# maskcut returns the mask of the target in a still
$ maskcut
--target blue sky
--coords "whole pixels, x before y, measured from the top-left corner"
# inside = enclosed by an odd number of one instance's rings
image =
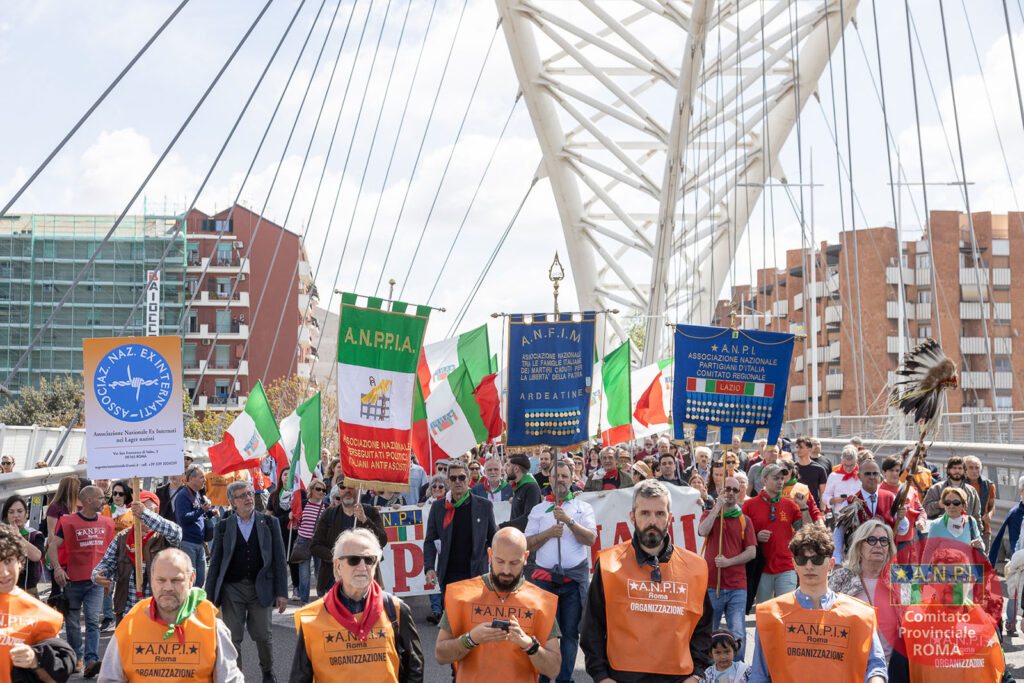
[[[492,0],[468,0],[461,30],[455,29],[464,0],[439,0],[424,46],[430,3],[393,1],[389,8],[372,77],[366,76],[387,0],[374,0],[360,59],[353,58],[369,0],[357,1],[349,34],[304,173],[298,173],[352,4],[347,0],[341,6],[273,192],[269,186],[336,4],[327,2],[241,200],[278,221],[301,233],[309,222],[307,248],[314,263],[324,252],[319,291],[327,293],[337,271],[341,287],[371,293],[379,277],[398,279],[407,299],[427,298],[518,89],[503,33],[498,31],[437,204],[426,219],[498,16]],[[255,0],[192,1],[15,207],[21,212],[118,213],[263,5]],[[177,4],[166,0],[70,2],[14,0],[0,4],[0,87],[6,98],[0,112],[0,199],[5,201]],[[789,182],[797,182],[798,153],[815,162],[816,237],[833,241],[843,223],[839,208],[840,179],[829,125],[840,130],[842,158],[846,157],[843,79],[848,81],[857,227],[893,224],[881,113],[871,79],[877,77],[871,3],[864,0],[846,37],[846,65],[838,52],[831,65],[837,85],[838,120],[832,119],[832,90],[828,70],[801,121],[802,145],[792,135],[781,156]],[[1003,212],[1020,208],[1011,186],[1022,174],[1024,137],[1000,4],[949,0],[945,3],[972,210]],[[149,211],[186,207],[297,5],[297,0],[276,0],[144,193]],[[450,310],[430,325],[429,338],[442,338],[533,176],[541,155],[525,107],[520,103],[431,301]],[[543,310],[551,303],[546,271],[554,251],[567,253],[549,184],[539,183],[461,328],[482,324],[492,311]],[[918,72],[927,180],[951,181],[960,176],[950,94],[936,2],[910,2],[929,72]],[[197,206],[206,212],[223,208],[233,199],[320,2],[308,0]],[[911,181],[919,179],[902,1],[878,3],[889,124]],[[757,210],[735,260],[732,280],[746,283],[753,268],[774,264],[785,249],[800,246],[799,222],[782,194],[776,192],[774,211]],[[953,187],[928,189],[932,209],[964,209],[963,193]],[[920,190],[904,190],[903,226],[911,235],[919,226]],[[440,86],[438,104],[411,187],[410,176],[432,101]],[[408,187],[408,198],[389,261],[382,260]],[[1018,37],[1024,26],[1018,3],[1011,3],[1011,23]],[[331,232],[325,229],[350,151]],[[334,149],[327,159],[327,145],[340,108],[342,114]],[[410,84],[412,93],[401,136],[395,137]],[[562,286],[562,306],[575,305],[573,286]],[[405,283],[414,248],[426,224],[423,244]],[[385,84],[392,60],[397,69],[382,107]],[[371,160],[367,163],[375,122],[383,110]],[[325,179],[315,206],[312,200],[326,159]],[[353,131],[363,91],[368,94],[359,126]],[[438,80],[452,44],[452,61],[443,83]],[[424,58],[415,82],[411,76],[422,44]],[[341,94],[350,71],[353,82],[343,108]],[[981,68],[975,60],[969,28],[979,49]],[[369,247],[366,240],[375,210],[378,214]],[[390,173],[385,169],[393,145],[397,149]],[[926,84],[930,75],[937,103]]]

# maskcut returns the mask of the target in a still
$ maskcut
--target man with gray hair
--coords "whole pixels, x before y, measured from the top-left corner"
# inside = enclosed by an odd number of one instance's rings
[[[206,590],[213,604],[220,608],[223,619],[229,628],[235,649],[240,652],[246,626],[256,644],[263,683],[274,683],[271,611],[275,604],[281,614],[287,606],[288,569],[280,526],[274,517],[255,510],[254,490],[250,481],[235,481],[228,485],[226,493],[234,512],[217,525],[212,548]]]
[[[583,612],[580,641],[588,674],[598,683],[607,681],[665,683],[699,683],[703,679],[705,669],[712,665],[710,656],[712,607],[707,595],[708,569],[701,556],[674,545],[668,530],[673,521],[670,492],[664,484],[655,480],[644,480],[634,488],[630,521],[634,528],[632,539],[602,551],[594,563],[592,580]],[[671,647],[652,644],[652,634],[659,643],[671,643]]]
[[[604,447],[599,454],[599,461],[600,467],[591,474],[584,486],[584,492],[610,490],[632,487],[635,483],[631,475],[621,467],[617,465],[617,453],[615,447]]]
[[[424,679],[424,665],[421,645],[411,610],[404,601],[382,590],[374,580],[375,569],[380,563],[383,553],[376,535],[367,528],[350,528],[340,533],[333,547],[333,569],[335,583],[325,596],[297,610],[295,614],[295,624],[298,636],[289,677],[290,682],[311,683],[315,680],[361,680],[386,683],[421,683]]]

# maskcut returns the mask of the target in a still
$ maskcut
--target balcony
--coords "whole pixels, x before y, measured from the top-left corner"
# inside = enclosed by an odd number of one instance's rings
[[[899,285],[900,270],[902,270],[903,285],[912,287],[915,283],[915,274],[913,270],[906,266],[899,268],[896,266],[889,266],[885,268],[886,276],[886,284],[891,285]]]
[[[298,377],[304,379],[309,378],[311,373],[312,363],[299,363],[296,367]]]
[[[226,292],[221,295],[207,290],[201,290],[193,303],[194,306],[223,306],[228,302],[230,306],[249,307],[249,293],[244,291],[235,293],[235,298],[230,300],[226,298],[227,294]]]
[[[886,317],[890,319],[900,319],[900,309],[897,301],[886,301]],[[915,309],[915,304],[905,302],[903,317],[906,319],[915,319],[916,310]]]
[[[887,336],[886,340],[887,352],[891,354],[900,354],[899,345],[900,337],[896,336]],[[904,343],[904,348],[903,353],[906,353],[913,349],[916,344],[923,342],[926,338],[922,337],[916,339],[912,337],[905,337],[903,341]]]
[[[817,299],[825,296],[825,283],[820,281],[812,282],[805,282],[805,289],[808,299]]]
[[[311,347],[312,332],[309,326],[301,326],[299,329],[297,342],[300,347],[307,349]]]
[[[825,321],[826,325],[837,325],[842,323],[842,307],[837,305],[833,305],[825,307]]]
[[[773,303],[772,312],[774,316],[779,317],[783,317],[788,315],[789,309],[789,304],[788,300],[781,300]]]
[[[826,293],[830,295],[838,293],[839,289],[839,276],[838,272],[833,272],[828,275],[825,284]]]
[[[248,325],[233,322],[229,325],[225,326],[219,326],[215,325],[213,330],[210,330],[210,325],[205,323],[199,325],[197,331],[190,331],[185,334],[186,339],[207,339],[212,340],[216,337],[219,340],[236,340],[243,341],[249,338],[249,329]]]
[[[826,350],[826,358],[827,362],[834,362],[840,359],[841,342],[837,339],[829,344]]]
[[[312,285],[313,280],[312,278],[311,267],[308,261],[301,261],[299,264],[299,270],[298,272],[300,280],[307,286]]]
[[[992,268],[992,284],[994,288],[1001,289],[1009,288],[1011,283],[1011,270],[1008,268]]]
[[[790,401],[807,401],[807,396],[806,385],[800,384],[802,385],[792,385],[790,388]]]
[[[978,286],[980,279],[980,284],[984,287],[988,285],[989,281],[989,272],[986,268],[980,267],[976,268],[972,267],[961,267],[959,270],[960,285],[972,287]]]
[[[915,305],[916,315],[916,319],[919,321],[926,321],[931,320],[932,314],[932,305],[929,303],[918,303]]]
[[[825,384],[827,392],[839,392],[843,390],[843,382],[844,376],[841,374],[828,374],[825,378]]]
[[[197,397],[194,407],[196,411],[203,411],[212,410],[217,411],[236,410],[240,410],[245,407],[246,399],[245,395],[240,397],[220,395],[210,395],[202,394]]]
[[[998,321],[1009,321],[1011,318],[1011,304],[1007,302],[1003,303],[997,302],[994,305],[994,319]]]
[[[237,361],[231,360],[212,360],[206,371],[206,375],[227,375],[231,376],[235,375],[236,367],[238,376],[248,375],[248,360]]]
[[[215,257],[204,257],[200,259],[189,258],[187,272],[191,274],[198,274],[204,272],[211,275],[232,275],[241,273],[246,275],[250,273],[250,264],[249,259],[238,257],[221,258]]]
[[[987,304],[982,304],[978,302],[960,302],[960,316],[961,320],[975,320],[988,319],[990,308]]]
[[[804,355],[800,355],[795,357],[794,362],[794,372],[802,372],[804,369]]]
[[[987,371],[962,371],[959,379],[960,385],[963,389],[978,389],[987,390],[991,388],[991,383],[992,379]],[[1013,385],[1013,373],[1005,371],[993,372],[995,383],[995,389],[1012,389]]]
[[[931,283],[931,272],[930,268],[920,268],[915,271],[915,279],[917,287],[930,287]]]
[[[300,293],[298,296],[298,309],[301,315],[305,315],[312,310],[310,307],[310,302],[311,296],[307,293]]]

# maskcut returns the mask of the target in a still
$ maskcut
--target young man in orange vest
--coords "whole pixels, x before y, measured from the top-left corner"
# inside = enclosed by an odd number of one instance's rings
[[[552,678],[558,674],[561,662],[559,631],[556,620],[557,597],[525,581],[524,571],[528,554],[526,536],[518,529],[506,527],[495,534],[488,552],[491,567],[488,574],[448,585],[445,597],[445,611],[440,623],[435,652],[439,664],[453,664],[456,683],[487,681],[498,675],[509,681],[538,681],[538,673]]]
[[[67,680],[75,668],[76,660],[75,653],[69,645],[57,637],[63,623],[62,615],[17,586],[18,577],[26,559],[19,532],[12,526],[0,524],[0,617],[4,626],[4,638],[0,640],[0,682],[11,682],[14,671],[18,670],[19,680],[40,680],[48,683]],[[36,678],[24,675],[31,671]]]
[[[820,525],[810,524],[801,527],[788,546],[794,557],[799,583],[798,589],[757,606],[754,658],[749,683],[804,680],[811,671],[817,679],[832,683],[885,683],[888,677],[884,652],[876,631],[876,614],[871,606],[844,594],[838,594],[829,589],[827,580],[834,563],[834,545],[829,531]]]
[[[150,579],[153,596],[137,602],[117,626],[104,654],[100,674],[100,681],[148,681],[160,679],[206,681],[221,683],[241,683],[245,680],[237,664],[237,654],[231,640],[231,634],[224,622],[216,618],[217,610],[207,599],[204,589],[193,587],[195,572],[188,554],[176,548],[169,548],[159,552],[152,561]]]
[[[710,665],[712,607],[707,595],[708,572],[706,563],[701,556],[672,544],[668,531],[673,519],[670,507],[670,492],[664,484],[656,480],[646,480],[635,486],[630,520],[634,528],[632,540],[611,547],[601,552],[594,565],[593,576],[583,613],[580,644],[585,656],[586,669],[595,682],[699,683]]]
[[[106,549],[114,540],[114,520],[99,513],[104,503],[103,491],[95,486],[85,486],[79,494],[80,511],[62,516],[47,551],[51,566],[55,567],[53,578],[56,583],[63,587],[68,600],[67,627],[68,641],[82,662],[84,652],[84,675],[88,678],[95,676],[100,668],[99,658],[100,620],[104,589],[91,581],[92,571],[102,558]],[[58,559],[58,549],[63,546],[67,552],[67,567],[60,567]],[[86,628],[83,648],[81,620],[84,611]]]
[[[292,683],[309,683],[313,681],[356,680],[386,683],[422,683],[424,668],[420,641],[410,609],[402,600],[382,590],[374,580],[374,571],[383,554],[379,541],[370,529],[354,528],[341,532],[333,548],[333,571],[335,583],[324,597],[297,610],[295,616],[298,639],[288,680]]]

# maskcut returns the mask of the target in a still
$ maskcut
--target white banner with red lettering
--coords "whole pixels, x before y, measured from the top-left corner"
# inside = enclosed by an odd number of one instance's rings
[[[382,517],[389,541],[384,551],[384,561],[381,566],[385,590],[400,596],[425,595],[438,592],[436,588],[425,584],[423,553],[423,541],[430,505],[422,507],[409,506],[394,510],[381,510]],[[598,538],[591,550],[591,562],[600,550],[630,539],[633,531],[629,518],[632,502],[633,488],[578,494],[579,499],[590,504],[594,509]],[[694,552],[702,552],[703,540],[697,533],[701,510],[699,495],[692,488],[667,485],[672,495],[671,510],[673,517],[670,532],[674,543]],[[510,504],[506,502],[494,503],[495,518],[498,525],[510,517]]]

